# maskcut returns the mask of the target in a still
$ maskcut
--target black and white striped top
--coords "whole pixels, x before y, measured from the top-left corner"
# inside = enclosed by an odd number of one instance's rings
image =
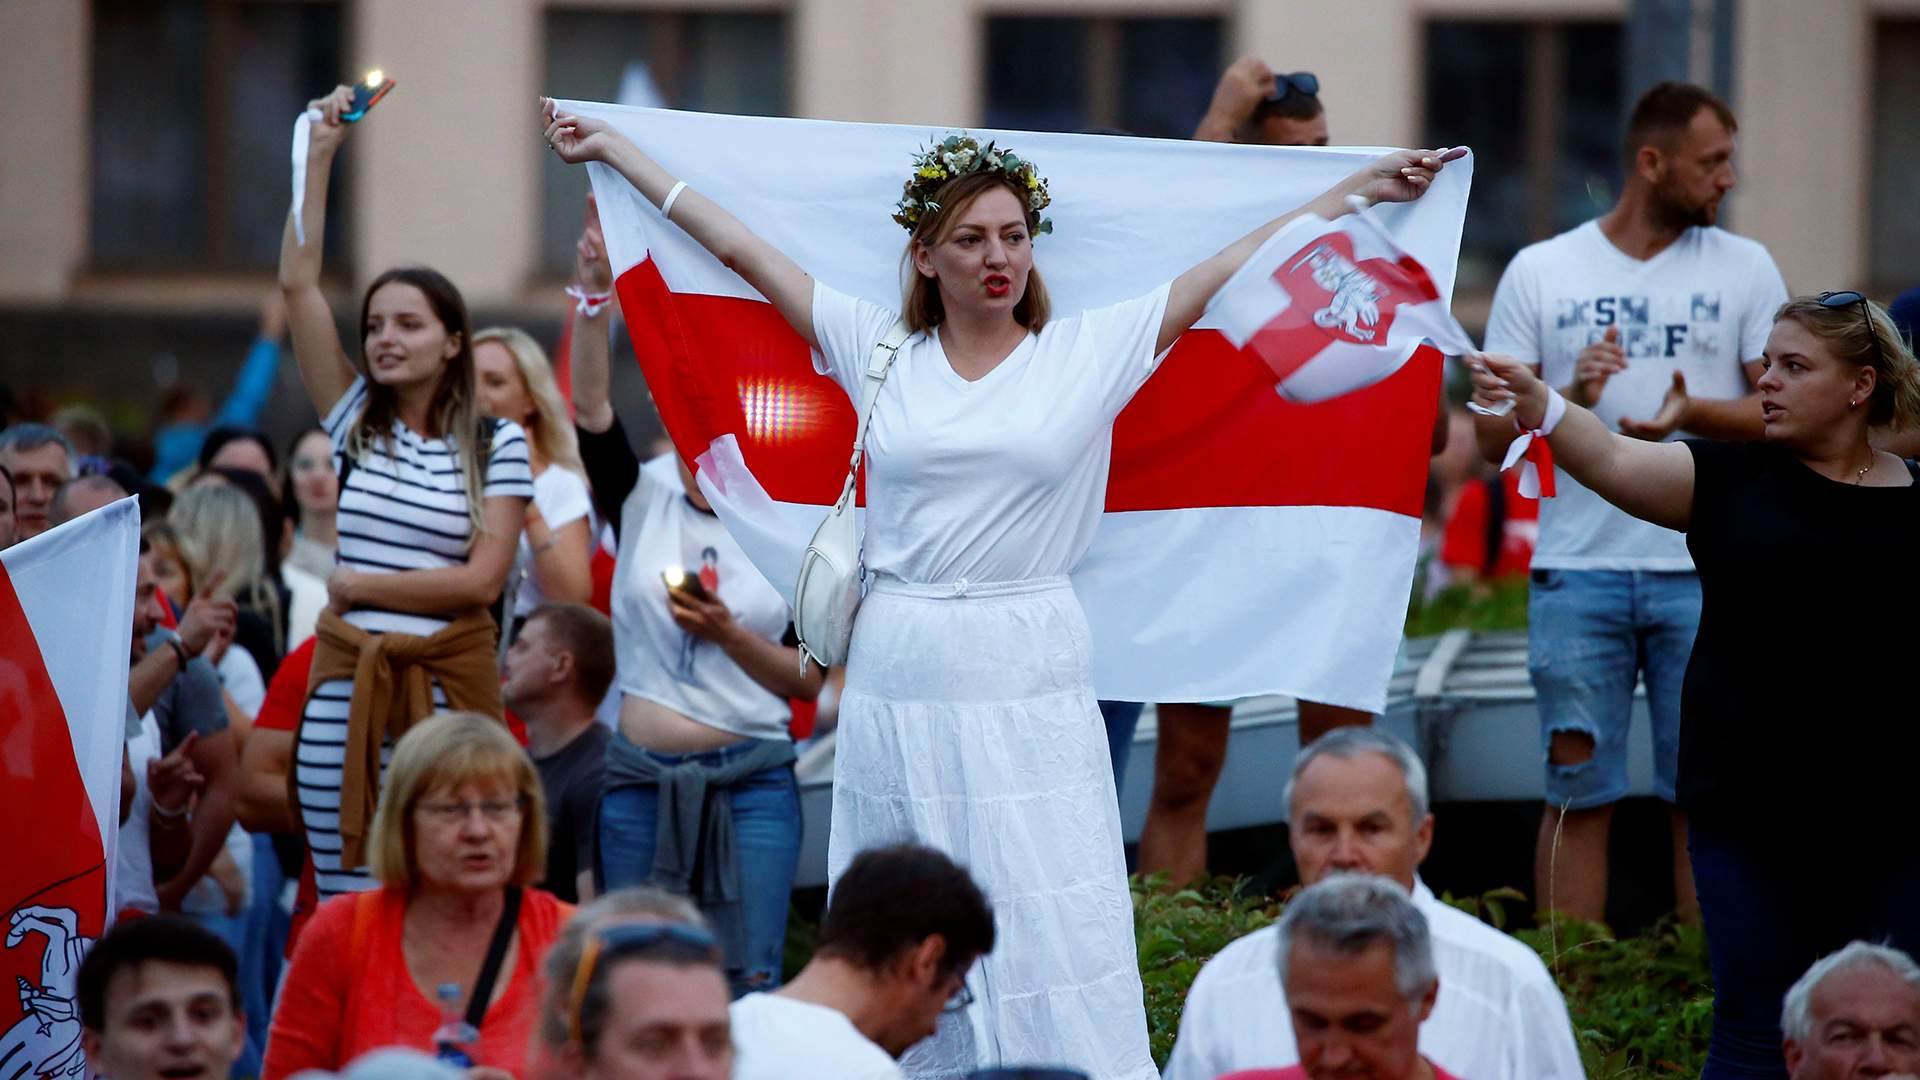
[[[338,502],[339,564],[371,573],[447,568],[466,561],[472,533],[462,469],[447,439],[425,439],[396,421],[390,438],[376,441],[354,464]],[[321,898],[376,887],[364,867],[345,872],[340,868],[339,799],[352,681],[341,679],[317,686],[306,703],[295,753],[296,786]],[[525,432],[516,424],[502,421],[495,431],[486,468],[483,497],[533,497]],[[369,631],[428,635],[447,625],[449,619],[374,609],[355,609],[345,619]],[[336,473],[341,465],[348,433],[367,397],[363,378],[357,379],[323,422],[333,444]],[[382,773],[392,754],[391,743],[381,749]],[[436,707],[447,704],[437,683],[432,690]]]
[[[337,517],[339,565],[370,572],[449,568],[467,561],[472,533],[463,473],[448,439],[424,439],[396,420],[389,437],[375,440],[353,467],[340,494]],[[483,497],[515,496],[531,500],[534,490],[525,433],[517,423],[501,421],[496,428],[485,471]],[[368,631],[431,634],[447,625],[448,619],[372,609],[349,611],[346,620]],[[332,442],[336,474],[340,470],[349,431],[367,399],[365,378],[358,378],[322,422]]]

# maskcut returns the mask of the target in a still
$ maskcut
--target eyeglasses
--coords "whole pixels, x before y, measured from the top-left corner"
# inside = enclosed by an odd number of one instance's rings
[[[941,1009],[944,1014],[955,1014],[963,1011],[972,1005],[976,999],[970,987],[964,981],[960,987],[946,1002]]]
[[[1884,356],[1873,323],[1868,299],[1860,292],[1851,290],[1823,292],[1816,298],[1821,305],[1828,308],[1842,308],[1858,303],[1869,340],[1873,343],[1876,369],[1884,368]]]
[[[1266,104],[1277,105],[1296,93],[1302,96],[1317,96],[1320,86],[1317,76],[1309,71],[1275,75],[1275,91],[1264,100]]]
[[[476,809],[487,822],[496,824],[505,822],[523,810],[523,800],[516,798],[511,800],[488,800],[473,802],[420,802],[416,808],[431,821],[443,825],[451,825],[467,821]]]
[[[571,982],[568,1015],[570,1034],[576,1044],[585,1044],[581,1032],[581,1010],[596,967],[603,959],[609,963],[623,956],[641,953],[666,943],[692,949],[718,957],[718,945],[713,935],[698,927],[681,924],[622,923],[598,928],[589,932]]]

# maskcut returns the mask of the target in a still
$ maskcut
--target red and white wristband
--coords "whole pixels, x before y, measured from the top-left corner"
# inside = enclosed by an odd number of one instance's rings
[[[576,311],[589,318],[595,317],[613,301],[613,292],[591,293],[577,285],[569,284],[565,290],[566,294],[576,300]]]
[[[1535,429],[1522,428],[1516,418],[1515,426],[1521,432],[1509,445],[1502,467],[1503,472],[1512,468],[1518,463],[1522,466],[1517,488],[1523,497],[1536,500],[1555,497],[1555,468],[1547,439],[1567,412],[1567,402],[1557,390],[1549,387],[1547,407],[1541,424]]]

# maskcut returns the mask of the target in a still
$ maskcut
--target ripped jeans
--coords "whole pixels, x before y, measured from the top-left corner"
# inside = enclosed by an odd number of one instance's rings
[[[1681,690],[1700,616],[1701,594],[1698,575],[1687,572],[1533,569],[1529,598],[1529,670],[1540,712],[1546,802],[1579,811],[1619,802],[1628,792],[1627,746],[1636,682],[1644,678],[1654,749],[1654,794],[1670,804],[1675,798]],[[1548,759],[1554,733],[1584,733],[1594,741],[1590,761],[1556,765]]]
[[[726,957],[728,978],[734,997],[781,986],[785,938],[792,891],[802,839],[801,809],[794,769],[789,765],[755,773],[733,786],[730,792],[741,879],[741,901],[723,911],[708,912],[709,918],[740,918],[747,955]],[[628,785],[605,792],[600,805],[597,848],[601,879],[607,889],[646,884],[652,870],[659,814],[657,785]],[[669,765],[691,755],[654,754]],[[714,756],[738,751],[738,746],[711,752]]]

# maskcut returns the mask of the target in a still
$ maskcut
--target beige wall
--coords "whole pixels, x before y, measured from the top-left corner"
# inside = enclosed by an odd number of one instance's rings
[[[1619,18],[1624,0],[705,0],[698,8],[788,9],[792,14],[794,105],[799,114],[826,118],[914,123],[974,123],[980,120],[983,19],[998,13],[1123,14],[1216,13],[1226,19],[1231,50],[1319,72],[1338,141],[1401,144],[1418,138],[1422,113],[1421,29],[1426,18]],[[402,81],[377,122],[356,133],[343,161],[357,206],[354,277],[400,262],[424,261],[454,269],[477,305],[521,302],[535,284],[539,152],[531,102],[538,91],[544,0],[350,0],[349,66],[382,65]],[[1920,0],[1743,0],[1737,50],[1743,187],[1729,207],[1729,224],[1767,243],[1796,291],[1858,282],[1866,269],[1867,130],[1871,19],[1880,14],[1920,15]],[[103,281],[87,276],[88,0],[0,0],[0,304],[176,296],[237,307],[251,305],[258,285],[201,283],[191,294],[169,283]],[[666,9],[688,5],[677,0],[568,0],[569,5]]]
[[[76,0],[6,0],[0,3],[0,302],[56,302],[67,296],[87,249],[88,7]]]
[[[1730,226],[1767,244],[1794,294],[1848,288],[1860,282],[1866,268],[1867,194],[1870,171],[1864,108],[1850,108],[1846,103],[1865,102],[1869,85],[1870,23],[1866,6],[1853,0],[1746,0],[1741,10],[1736,50],[1739,132],[1738,157],[1741,185],[1730,208]]]

